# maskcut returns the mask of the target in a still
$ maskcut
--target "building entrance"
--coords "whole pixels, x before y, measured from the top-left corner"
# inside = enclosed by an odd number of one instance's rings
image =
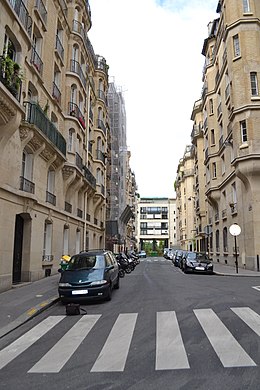
[[[21,282],[22,257],[23,241],[24,221],[24,219],[20,216],[22,215],[16,215],[15,228],[14,246],[13,257],[13,277],[12,281],[13,283],[17,283]]]

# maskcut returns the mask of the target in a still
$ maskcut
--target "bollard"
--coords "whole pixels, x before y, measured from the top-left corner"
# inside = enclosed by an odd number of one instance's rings
[[[257,270],[259,273],[259,255],[257,255]]]

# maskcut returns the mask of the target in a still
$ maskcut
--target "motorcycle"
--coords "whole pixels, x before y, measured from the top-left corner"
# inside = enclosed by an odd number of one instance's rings
[[[125,254],[121,253],[119,253],[116,257],[117,261],[119,265],[119,272],[121,269],[121,277],[123,277],[126,272],[128,274],[132,272],[133,268],[133,267],[129,261],[129,260]]]

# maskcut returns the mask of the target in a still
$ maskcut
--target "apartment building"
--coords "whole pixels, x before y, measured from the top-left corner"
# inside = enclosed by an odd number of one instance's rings
[[[110,130],[106,99],[108,88],[108,67],[105,59],[95,53],[87,34],[91,26],[91,12],[88,0],[67,1],[63,0],[38,0],[24,3],[20,0],[2,0],[0,6],[0,162],[1,167],[0,184],[0,208],[1,212],[0,235],[0,291],[7,290],[15,283],[40,279],[52,269],[58,269],[60,257],[64,254],[72,254],[83,249],[105,247],[106,169],[107,138]]]
[[[235,261],[234,244],[234,238],[229,231],[230,225],[237,224],[241,227],[241,233],[237,238],[238,266],[250,269],[258,269],[257,258],[260,253],[260,135],[259,127],[260,123],[260,95],[259,88],[260,66],[260,4],[258,0],[220,0],[217,5],[217,12],[220,16],[208,25],[209,30],[208,36],[204,41],[202,53],[205,57],[205,65],[203,71],[203,86],[201,98],[195,104],[193,108],[192,117],[194,124],[191,136],[195,151],[195,196],[199,200],[196,209],[196,219],[197,239],[203,246],[203,234],[208,243],[208,248],[213,259],[218,262],[233,265]]]
[[[127,137],[126,114],[124,97],[121,88],[116,86],[114,82],[110,82],[108,92],[108,109],[110,120],[110,126],[109,157],[110,166],[107,172],[107,192],[108,196],[107,201],[106,234],[106,247],[117,253],[117,252],[134,249],[135,245],[135,233],[134,214],[136,207],[136,193],[137,187],[134,174],[131,170],[130,165],[130,160],[131,154],[127,147]]]
[[[194,145],[187,145],[184,152],[183,158],[179,162],[177,170],[177,175],[175,183],[177,215],[177,242],[179,247],[186,250],[196,250],[196,216],[195,212],[196,202],[194,187],[194,176],[195,172],[194,167]]]
[[[152,244],[152,250],[157,251],[160,246],[160,242],[164,242],[161,248],[172,247],[176,247],[177,242],[176,229],[176,199],[160,198],[140,198],[138,205],[138,227],[137,234],[138,248],[139,250],[143,249],[146,243]]]

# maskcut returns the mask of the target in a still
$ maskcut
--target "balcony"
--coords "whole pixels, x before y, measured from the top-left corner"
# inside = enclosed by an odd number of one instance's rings
[[[60,39],[58,35],[56,35],[56,40],[55,49],[57,52],[59,56],[62,61],[64,60],[64,48]]]
[[[78,208],[77,211],[77,217],[82,218],[83,218],[83,211],[82,210]]]
[[[72,213],[72,205],[69,203],[65,201],[65,207],[64,208],[66,212]]]
[[[59,105],[61,102],[61,92],[55,82],[53,82],[53,86],[52,95]]]
[[[33,194],[35,193],[35,184],[29,180],[22,176],[20,176],[20,185],[19,189],[26,192]]]
[[[53,194],[47,191],[46,192],[46,202],[47,202],[54,205],[55,207],[56,205],[56,196]]]
[[[70,63],[70,71],[78,75],[84,87],[85,89],[86,87],[86,77],[85,77],[81,66],[79,62],[75,60],[71,60]]]
[[[226,219],[227,217],[227,210],[225,209],[223,210],[222,211],[222,219]]]
[[[35,9],[42,20],[45,26],[46,26],[47,20],[47,11],[45,6],[42,0],[36,0],[35,5]]]
[[[237,203],[230,203],[231,213],[232,215],[237,214]]]
[[[84,129],[86,129],[86,125],[84,117],[80,109],[77,104],[73,103],[74,102],[69,102],[69,106],[68,111],[70,116],[76,117],[83,128]]]
[[[30,38],[31,37],[32,27],[32,20],[26,7],[22,0],[9,0],[9,3],[17,15],[19,19],[19,20],[25,29]]]
[[[219,212],[215,213],[215,222],[218,223],[219,221]]]
[[[89,111],[89,118],[93,123],[93,112],[90,106]]]
[[[105,165],[105,157],[104,153],[100,150],[96,150],[96,159],[102,161]]]
[[[83,161],[81,156],[77,153],[76,152],[75,159],[75,163],[77,167],[81,170],[83,169]]]
[[[97,122],[97,127],[103,131],[104,135],[106,135],[106,128],[102,119],[98,119]]]
[[[66,142],[64,138],[54,125],[48,118],[38,104],[33,102],[23,102],[26,109],[26,116],[25,121],[36,126],[49,140],[65,157],[66,155]]]
[[[19,101],[20,101],[21,91],[22,77],[20,74],[20,66],[10,58],[8,57],[0,56],[0,80],[13,96]]]
[[[98,98],[102,100],[102,101],[106,103],[107,101],[106,96],[103,90],[98,89],[97,94]]]
[[[86,166],[83,166],[84,174],[85,177],[89,184],[95,189],[96,189],[96,179],[90,171]]]
[[[31,63],[40,75],[42,76],[43,68],[43,63],[40,57],[35,48],[36,47],[33,47],[31,53],[31,59],[30,61]]]

